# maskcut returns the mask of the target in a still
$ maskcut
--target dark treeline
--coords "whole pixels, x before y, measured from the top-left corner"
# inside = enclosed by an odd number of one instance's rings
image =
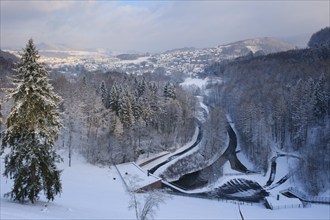
[[[90,163],[108,163],[111,159],[116,163],[136,160],[140,154],[172,150],[191,139],[195,129],[194,115],[196,99],[185,92],[178,86],[170,82],[165,78],[158,77],[156,81],[151,75],[136,76],[113,72],[107,73],[88,73],[71,79],[61,74],[53,74],[52,81],[56,91],[61,95],[64,100],[62,108],[65,127],[61,139],[63,146],[72,152],[72,148],[80,150]]]
[[[223,84],[213,86],[213,92],[208,101],[211,105],[224,107],[231,116],[236,124],[238,135],[242,150],[255,165],[257,169],[266,171],[271,154],[276,149],[291,153],[298,153],[302,158],[300,168],[294,175],[294,179],[299,180],[310,194],[316,194],[329,188],[330,178],[330,161],[329,157],[330,149],[330,100],[330,48],[328,43],[323,46],[299,50],[295,50],[262,56],[255,57],[251,56],[224,63],[218,63],[211,66],[205,72],[223,78]]]

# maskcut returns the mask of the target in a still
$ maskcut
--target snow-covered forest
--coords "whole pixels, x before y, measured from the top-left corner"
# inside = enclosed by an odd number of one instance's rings
[[[97,71],[78,74],[62,74],[34,61],[39,58],[31,39],[20,60],[13,57],[1,60],[0,102],[1,152],[4,156],[4,175],[10,179],[16,177],[11,197],[22,202],[27,196],[33,204],[41,191],[46,191],[46,200],[53,200],[55,195],[61,193],[60,172],[56,166],[73,168],[75,172],[83,172],[74,166],[95,170],[100,167],[97,179],[108,181],[123,178],[115,165],[138,162],[146,173],[161,179],[167,184],[177,184],[173,189],[182,192],[196,193],[208,197],[222,195],[220,191],[239,183],[251,187],[248,192],[258,189],[262,198],[268,197],[275,177],[271,170],[277,158],[286,156],[287,162],[283,159],[291,187],[297,188],[309,196],[317,196],[329,193],[330,185],[330,82],[330,46],[328,38],[329,28],[325,28],[312,36],[307,48],[286,51],[264,55],[262,51],[219,62],[212,62],[192,80],[191,75],[147,72],[136,74],[129,74],[122,71]],[[233,176],[245,175],[246,179],[228,179],[224,174],[228,169]],[[137,206],[140,197],[130,193],[138,220]],[[79,176],[71,171],[64,171],[65,181],[73,184],[68,175]],[[263,179],[270,175],[269,185],[260,186],[258,180]],[[33,183],[32,191],[20,182]],[[163,202],[160,195],[154,205]],[[212,186],[212,193],[202,191]],[[31,169],[33,176],[25,179]],[[188,81],[197,81],[190,87]],[[60,163],[60,154],[65,163]],[[219,179],[223,185],[219,188]],[[223,178],[227,181],[224,185]]]
[[[315,195],[322,191],[327,191],[330,186],[330,175],[329,171],[330,161],[328,156],[330,152],[330,72],[329,64],[330,58],[329,27],[313,35],[307,49],[295,50],[257,57],[246,57],[227,63],[218,63],[209,67],[206,72],[220,77],[224,80],[223,84],[212,87],[213,95],[209,96],[209,105],[224,107],[225,111],[230,113],[237,126],[238,135],[242,150],[258,169],[265,172],[268,168],[268,161],[272,152],[277,150],[301,155],[302,159],[299,172],[294,175],[294,179],[301,183],[308,192]]]
[[[194,112],[197,103],[196,98],[177,85],[175,85],[164,78],[147,75],[139,76],[113,72],[107,73],[93,73],[85,74],[73,79],[69,79],[62,75],[53,74],[52,82],[56,91],[65,99],[61,106],[66,125],[59,142],[62,146],[82,153],[88,161],[94,164],[122,163],[135,160],[142,154],[147,154],[173,150],[185,143],[191,138],[195,129]]]

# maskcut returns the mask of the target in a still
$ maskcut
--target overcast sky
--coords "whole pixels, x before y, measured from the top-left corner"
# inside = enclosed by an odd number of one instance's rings
[[[30,1],[1,0],[1,15],[0,43],[2,48],[12,46],[24,47],[28,39],[32,37],[37,44],[43,42],[51,44],[64,44],[77,48],[105,48],[118,51],[124,51],[157,52],[175,48],[190,46],[201,48],[215,46],[249,38],[260,37],[276,37],[290,39],[297,36],[307,36],[329,25],[329,0],[319,1],[287,1],[281,0],[271,1],[140,1]]]

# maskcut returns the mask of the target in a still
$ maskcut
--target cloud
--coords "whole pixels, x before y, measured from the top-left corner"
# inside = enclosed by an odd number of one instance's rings
[[[161,51],[183,46],[209,47],[231,42],[247,38],[269,36],[282,37],[309,33],[311,34],[321,28],[329,25],[329,1],[167,1],[163,2],[137,1],[1,1],[1,45],[25,45],[28,38],[34,37],[36,42],[63,43],[82,48],[109,48],[115,50]]]

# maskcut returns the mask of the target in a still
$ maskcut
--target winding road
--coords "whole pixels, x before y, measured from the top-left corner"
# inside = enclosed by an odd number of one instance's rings
[[[262,200],[269,195],[268,191],[286,182],[292,175],[294,171],[288,173],[274,183],[276,176],[277,158],[287,156],[301,159],[295,155],[279,154],[279,153],[271,159],[270,170],[270,175],[265,186],[261,186],[258,182],[242,178],[245,176],[240,176],[240,178],[234,177],[222,185],[209,191],[196,193],[189,191],[195,187],[205,184],[205,180],[199,178],[199,174],[203,169],[190,174],[183,175],[179,180],[172,183],[166,183],[165,185],[178,193],[186,194],[190,196],[205,197],[228,199],[257,202]],[[237,143],[237,137],[229,122],[227,125],[227,130],[229,137],[229,143],[227,148],[224,153],[220,156],[218,160],[225,161],[229,161],[232,168],[242,173],[249,174],[254,173],[246,168],[237,157],[236,153]],[[200,139],[196,142],[200,143]],[[180,153],[181,156],[184,153]]]
[[[196,122],[198,126],[198,130],[199,128],[198,134],[196,140],[191,146],[184,150],[175,154],[170,157],[165,161],[158,164],[150,169],[149,170],[150,173],[154,173],[157,169],[166,164],[177,157],[182,155],[193,149],[195,147],[200,143],[203,137],[203,133],[202,126],[201,121],[200,123],[197,119],[196,121]]]

